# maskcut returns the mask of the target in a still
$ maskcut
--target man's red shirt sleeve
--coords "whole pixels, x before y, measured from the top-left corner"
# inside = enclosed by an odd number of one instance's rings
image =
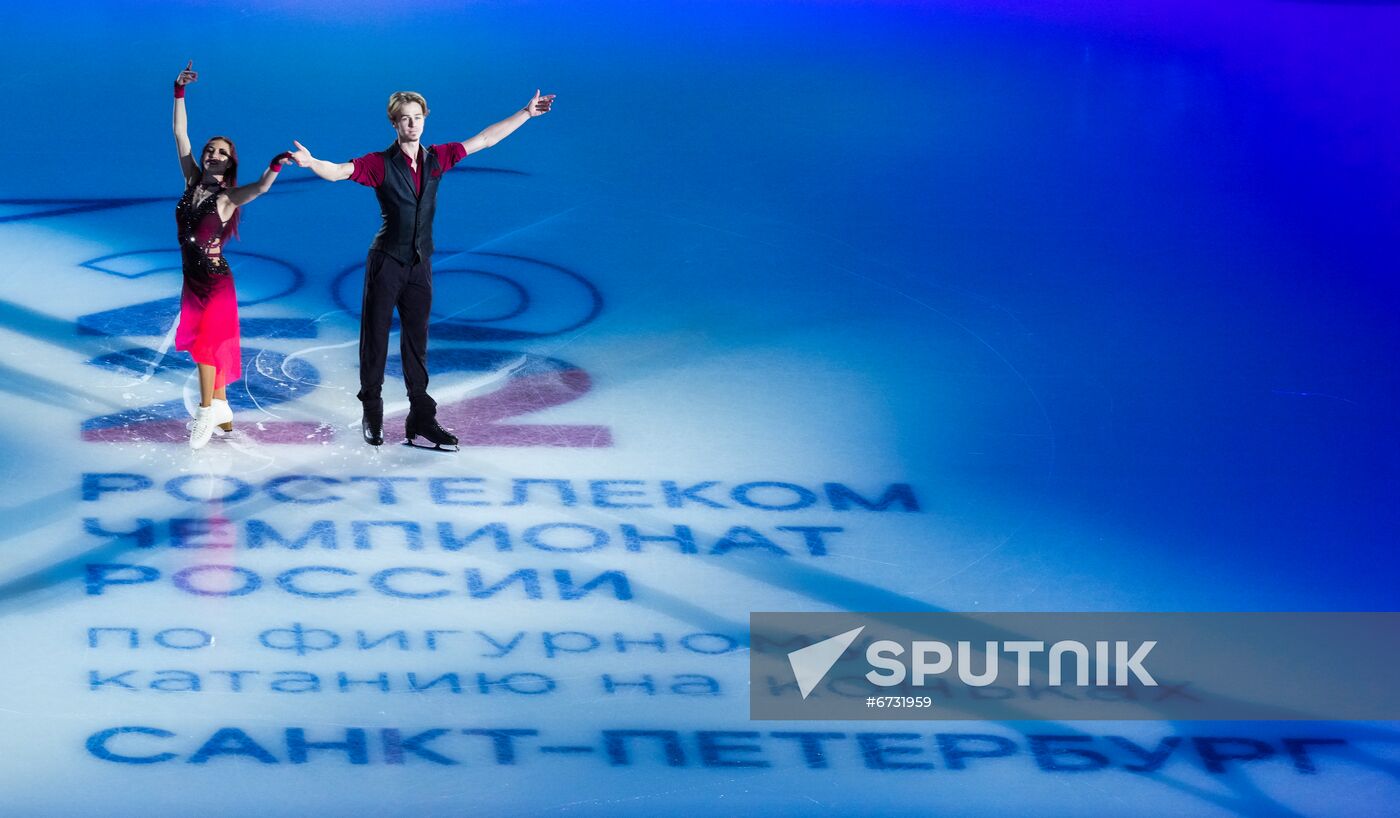
[[[384,159],[381,153],[370,153],[352,160],[353,168],[350,179],[366,186],[377,187],[384,182],[385,172]]]
[[[437,154],[438,162],[444,172],[457,164],[467,155],[465,147],[460,141],[431,146]]]

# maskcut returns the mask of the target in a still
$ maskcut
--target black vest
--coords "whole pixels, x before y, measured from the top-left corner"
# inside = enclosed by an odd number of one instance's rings
[[[381,154],[384,158],[385,178],[375,191],[381,209],[382,225],[371,244],[371,249],[382,251],[404,265],[411,265],[417,259],[429,260],[433,252],[432,229],[437,188],[442,175],[435,150],[420,147],[421,194],[416,193],[407,160],[396,142]]]

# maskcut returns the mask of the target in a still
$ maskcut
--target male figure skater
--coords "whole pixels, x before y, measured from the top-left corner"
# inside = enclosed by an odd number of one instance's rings
[[[292,160],[329,182],[350,179],[375,189],[383,222],[369,249],[365,275],[359,351],[362,434],[367,443],[376,446],[383,444],[383,402],[381,397],[390,326],[395,306],[399,310],[403,372],[410,404],[404,432],[411,446],[420,435],[440,451],[459,442],[436,421],[436,402],[428,395],[427,340],[432,296],[431,259],[433,251],[432,228],[437,188],[443,174],[470,153],[491,147],[520,127],[526,120],[549,112],[555,95],[542,95],[538,91],[524,108],[466,140],[424,147],[420,142],[429,110],[425,98],[416,92],[399,91],[390,96],[386,113],[398,137],[390,147],[340,164],[317,159],[297,141]]]

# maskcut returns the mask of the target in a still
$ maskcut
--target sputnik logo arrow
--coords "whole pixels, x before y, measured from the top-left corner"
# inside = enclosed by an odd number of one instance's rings
[[[805,700],[863,630],[864,626],[857,628],[789,653],[788,657],[802,697]]]

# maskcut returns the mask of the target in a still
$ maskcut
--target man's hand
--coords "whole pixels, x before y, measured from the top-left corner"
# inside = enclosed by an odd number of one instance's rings
[[[180,72],[175,81],[176,86],[183,86],[197,81],[198,75],[192,68],[193,61],[191,59],[185,68]]]
[[[300,167],[305,168],[310,167],[315,160],[310,151],[298,142],[294,140],[294,144],[298,150],[292,152],[288,152],[288,157]]]
[[[524,109],[530,117],[534,117],[542,115],[550,111],[555,94],[541,95],[539,88],[536,93]]]
[[[338,164],[315,158],[308,149],[299,142],[293,140],[296,150],[287,152],[283,154],[300,167],[309,169],[320,178],[332,182],[352,178],[354,167],[352,161]]]

